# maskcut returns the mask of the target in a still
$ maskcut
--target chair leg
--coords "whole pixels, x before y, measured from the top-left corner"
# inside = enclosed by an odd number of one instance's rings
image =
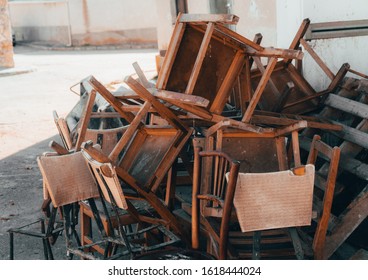
[[[261,235],[261,231],[255,231],[253,234],[253,242],[252,259],[255,260],[259,260],[260,258],[260,251]]]
[[[10,243],[10,255],[9,259],[12,260],[14,260],[14,233],[10,231],[9,233]]]
[[[45,260],[48,260],[49,258],[49,254],[48,256],[49,250],[49,249],[47,245],[47,236],[46,238],[42,238],[43,246],[44,256]],[[45,234],[46,230],[45,229],[45,224],[44,220],[42,220],[40,221],[41,225],[41,233],[44,234]]]
[[[303,260],[304,258],[304,253],[301,242],[299,236],[295,227],[291,227],[293,228],[289,228],[289,233],[292,240],[293,245],[297,260]]]

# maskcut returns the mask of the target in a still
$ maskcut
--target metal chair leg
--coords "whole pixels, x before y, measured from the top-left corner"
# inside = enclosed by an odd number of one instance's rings
[[[10,244],[10,256],[9,258],[10,260],[14,260],[14,234],[13,232],[9,232]]]
[[[260,258],[260,251],[261,235],[261,231],[255,231],[253,234],[253,242],[252,259],[255,260],[259,260]]]

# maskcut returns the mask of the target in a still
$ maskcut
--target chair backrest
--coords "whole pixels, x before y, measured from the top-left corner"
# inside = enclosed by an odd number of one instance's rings
[[[66,122],[64,118],[60,118],[55,110],[53,113],[54,121],[59,133],[61,139],[63,143],[65,148],[68,150],[72,149],[73,145],[72,140],[70,135],[70,131]]]
[[[115,204],[117,206],[122,209],[128,209],[127,202],[118,178],[114,167],[109,163],[101,163],[94,159],[84,150],[81,151],[87,163],[94,175],[97,181],[102,193],[105,200],[111,204]]]
[[[317,158],[322,158],[326,159],[330,162],[326,179],[318,188],[323,191],[322,205],[321,209],[318,209],[317,227],[314,235],[313,242],[312,246],[314,254],[314,258],[319,259],[324,259],[324,248],[328,226],[329,221],[331,213],[331,209],[334,196],[335,186],[336,180],[338,173],[338,168],[340,157],[340,147],[335,147],[333,148],[326,144],[320,140],[320,136],[315,135],[312,142],[309,155],[307,161],[308,164],[316,164]],[[316,172],[316,177],[318,174]]]
[[[239,169],[239,162],[232,160],[229,156],[224,153],[216,151],[205,151],[201,152],[199,147],[195,147],[193,178],[192,207],[192,246],[195,250],[199,248],[199,234],[201,217],[204,217],[203,224],[210,235],[217,243],[219,248],[217,254],[220,259],[224,259],[226,257],[228,233],[229,224],[233,207],[233,200]],[[202,193],[202,159],[208,157],[212,158],[213,167],[212,170],[212,179],[210,190]],[[219,232],[215,232],[206,218],[212,217],[217,217],[221,218],[221,223]],[[200,203],[200,199],[205,201],[201,207]],[[226,180],[226,173],[228,173],[228,180]]]
[[[108,129],[91,129],[85,128],[85,132],[83,134],[83,138],[80,143],[90,140],[95,144],[99,144],[101,147],[103,153],[107,155],[112,151],[126,130],[127,129],[126,125],[121,127],[114,128]],[[58,116],[58,115],[54,110],[54,121],[56,125],[61,139],[66,149],[70,150],[74,148],[76,139],[72,139],[68,125],[65,119]],[[78,135],[81,134],[81,129],[78,129]]]
[[[291,170],[263,173],[239,173],[234,200],[234,204],[239,222],[242,232],[245,232],[281,228],[310,225],[312,217],[312,206],[314,179],[314,165],[309,164],[307,165],[298,167],[295,172]]]
[[[72,154],[48,156],[44,155],[37,158],[37,161],[44,181],[44,185],[52,201],[54,207],[58,207],[99,196],[98,188],[92,174],[87,165],[81,152],[71,153]]]

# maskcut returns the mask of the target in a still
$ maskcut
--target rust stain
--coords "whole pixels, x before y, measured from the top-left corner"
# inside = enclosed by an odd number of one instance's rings
[[[87,1],[89,0],[83,0],[83,16],[84,22],[86,29],[86,33],[89,33],[90,31],[90,21],[88,9],[88,6]]]

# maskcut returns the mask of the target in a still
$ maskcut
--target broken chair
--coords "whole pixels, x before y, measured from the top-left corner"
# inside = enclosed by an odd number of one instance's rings
[[[108,236],[109,244],[117,245],[112,248],[110,258],[119,258],[127,253],[116,251],[121,244],[130,246],[129,251],[135,255],[165,247],[177,243],[180,239],[165,227],[167,223],[163,220],[155,217],[155,211],[143,200],[128,199],[125,195],[114,167],[109,163],[101,163],[91,157],[87,150],[81,150],[95,178],[98,185],[102,207],[101,211],[107,220],[106,229],[109,233]],[[81,225],[86,225],[85,217],[87,205],[83,206]],[[86,234],[92,232],[84,227],[81,233],[82,241],[86,240]],[[128,228],[131,232],[126,232]]]

